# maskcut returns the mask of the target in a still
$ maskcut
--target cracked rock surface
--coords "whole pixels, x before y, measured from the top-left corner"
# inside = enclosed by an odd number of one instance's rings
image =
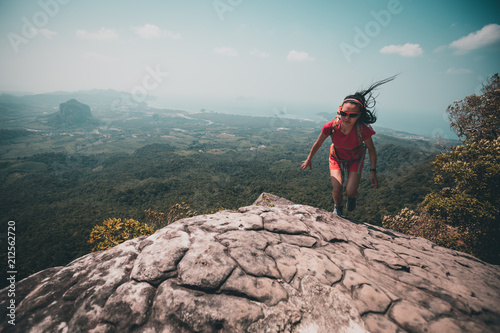
[[[466,254],[440,247],[424,239],[411,237],[367,224],[356,224],[320,209],[297,204],[264,192],[253,206],[180,220],[149,236],[128,241],[108,250],[83,256],[64,267],[54,267],[28,277],[16,284],[16,326],[8,325],[6,316],[1,317],[0,332],[135,332],[150,333],[205,332],[434,332],[500,332],[500,267],[488,264]],[[7,288],[0,291],[0,305],[8,304]]]

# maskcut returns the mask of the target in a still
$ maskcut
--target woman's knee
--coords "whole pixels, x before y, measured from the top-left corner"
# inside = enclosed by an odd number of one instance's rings
[[[358,188],[357,187],[355,188],[347,188],[346,191],[347,196],[352,197],[350,198],[355,198],[357,196],[358,192]]]
[[[357,196],[358,192],[358,189],[360,184],[361,174],[356,172],[349,172],[349,176],[346,188],[346,193],[349,197],[353,198]]]

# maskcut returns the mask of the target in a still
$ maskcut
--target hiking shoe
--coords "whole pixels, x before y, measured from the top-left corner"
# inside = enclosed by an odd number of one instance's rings
[[[348,197],[347,202],[347,210],[349,211],[353,211],[356,207],[356,198],[354,198]]]
[[[342,205],[340,206],[335,206],[333,213],[339,216],[342,216],[343,214],[343,207]]]

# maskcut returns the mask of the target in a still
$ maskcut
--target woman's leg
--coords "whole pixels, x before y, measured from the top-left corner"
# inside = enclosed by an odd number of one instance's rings
[[[348,174],[348,178],[346,188],[346,192],[347,196],[351,198],[355,198],[357,196],[358,192],[358,188],[360,183],[361,177],[361,172],[355,172],[349,171]]]
[[[343,201],[343,194],[342,177],[341,170],[337,169],[330,169],[331,180],[333,189],[332,194],[333,199],[335,204],[335,206],[341,206]]]

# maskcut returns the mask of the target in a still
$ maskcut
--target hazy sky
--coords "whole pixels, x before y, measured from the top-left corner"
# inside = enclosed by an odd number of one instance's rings
[[[162,103],[204,105],[217,109],[216,101],[235,103],[289,107],[299,104],[312,110],[319,106],[336,109],[343,97],[380,79],[400,73],[398,79],[380,88],[377,107],[382,125],[406,123],[401,129],[409,130],[413,124],[433,123],[433,129],[447,128],[444,113],[448,105],[480,90],[482,82],[500,69],[500,1],[389,0],[385,1],[255,0],[152,0],[130,1],[24,0],[16,1],[0,0],[0,91],[50,92],[100,88],[132,92],[139,99],[145,95],[160,96]]]

